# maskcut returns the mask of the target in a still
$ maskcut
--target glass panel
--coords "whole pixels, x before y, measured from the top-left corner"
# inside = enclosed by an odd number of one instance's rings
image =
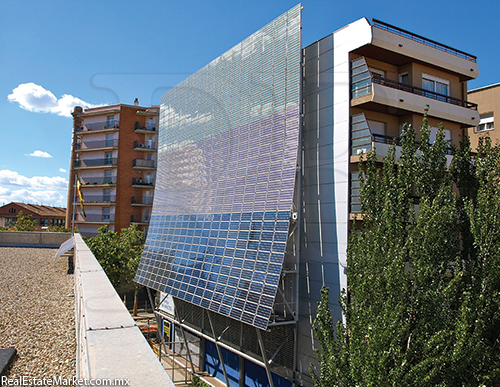
[[[293,199],[287,192],[292,192],[295,182],[300,118],[299,113],[300,57],[300,5],[276,20],[256,33],[171,89],[162,96],[158,137],[158,163],[155,184],[158,188],[155,193],[150,228],[136,279],[139,283],[190,302],[197,302],[203,307],[265,329],[271,313],[271,308],[260,309],[248,300],[248,289],[269,287],[274,298],[284,256],[284,249]],[[261,257],[263,266],[270,263],[272,250],[275,276],[255,276],[256,257]],[[149,258],[154,252],[157,261],[165,265],[165,274],[157,276]],[[274,234],[281,231],[285,236],[280,243]],[[262,231],[264,223],[272,223],[272,227]],[[191,280],[199,280],[196,290]],[[230,298],[227,290],[233,288]],[[287,85],[294,85],[290,91]]]

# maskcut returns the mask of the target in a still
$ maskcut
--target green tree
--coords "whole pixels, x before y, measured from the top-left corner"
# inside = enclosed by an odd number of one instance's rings
[[[116,232],[109,230],[108,226],[101,226],[98,230],[98,234],[94,237],[84,239],[86,243],[103,268],[111,282],[117,291],[121,291],[123,288],[132,286],[134,289],[134,309],[133,314],[136,315],[137,311],[137,303],[138,285],[133,281],[140,261],[145,241],[143,232],[139,230],[137,224],[133,224],[127,228],[122,229],[120,235]]]
[[[22,210],[18,213],[18,214],[16,222],[13,225],[16,231],[34,231],[37,222],[33,219],[32,218],[31,214],[25,215]]]
[[[401,157],[396,161],[394,148],[384,160],[382,169],[378,168],[376,154],[369,154],[366,163],[361,164],[361,192],[362,224],[351,233],[347,253],[348,292],[341,293],[341,304],[346,323],[339,322],[335,333],[328,305],[328,292],[324,288],[314,324],[315,334],[320,346],[317,355],[321,375],[313,375],[316,386],[476,386],[500,380],[499,344],[500,316],[500,150],[487,145],[481,147],[476,160],[471,159],[467,141],[457,150],[449,174],[447,170],[447,143],[444,137],[444,129],[440,127],[434,144],[429,144],[430,133],[425,117],[417,143],[415,129],[405,125],[402,136]]]

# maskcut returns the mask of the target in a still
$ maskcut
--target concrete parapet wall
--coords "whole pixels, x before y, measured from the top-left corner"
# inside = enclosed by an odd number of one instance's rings
[[[71,233],[46,232],[24,231],[0,231],[0,246],[5,247],[45,247],[56,248],[71,237]]]
[[[89,379],[129,379],[129,386],[175,386],[135,323],[133,319],[114,289],[102,268],[79,234],[76,234],[74,255],[75,265],[75,286],[77,353],[77,377]]]

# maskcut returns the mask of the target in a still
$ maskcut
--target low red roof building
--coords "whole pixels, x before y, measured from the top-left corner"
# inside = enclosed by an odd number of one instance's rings
[[[16,202],[12,202],[0,207],[0,227],[9,226],[10,222],[15,223],[21,210],[24,215],[31,215],[31,218],[36,221],[36,225],[41,228],[57,226],[64,226],[66,214],[66,208],[48,206],[42,205],[28,204]]]

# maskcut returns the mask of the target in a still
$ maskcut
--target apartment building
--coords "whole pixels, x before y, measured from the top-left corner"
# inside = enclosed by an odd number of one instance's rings
[[[480,137],[490,137],[493,144],[500,142],[500,131],[495,129],[495,116],[500,117],[500,83],[498,83],[471,90],[468,93],[468,100],[477,104],[480,116],[480,120],[478,124],[472,128],[469,128],[468,132],[471,143],[471,148],[476,149]]]
[[[467,101],[467,81],[478,76],[478,67],[474,56],[377,20],[360,19],[304,48],[301,42],[301,8],[297,5],[168,91],[162,96],[158,172],[151,226],[135,281],[160,292],[162,304],[157,311],[167,347],[185,357],[193,366],[208,372],[230,386],[313,386],[308,365],[316,363],[312,325],[322,285],[330,287],[330,308],[335,319],[342,319],[338,296],[346,284],[346,251],[351,219],[360,212],[358,166],[361,154],[374,151],[383,158],[391,145],[399,148],[400,129],[405,122],[419,127],[427,107],[432,141],[440,121],[444,124],[448,141],[456,145],[468,128],[480,122],[476,104]]]
[[[87,109],[75,107],[73,114],[73,135],[66,224],[69,229],[73,225],[83,236],[95,236],[100,225],[108,225],[110,230],[119,232],[122,228],[126,228],[132,223],[137,223],[142,230],[147,231],[151,213],[155,180],[158,133],[158,107],[140,107],[136,98],[134,105],[120,104]],[[79,183],[83,200],[83,212],[77,187]]]

